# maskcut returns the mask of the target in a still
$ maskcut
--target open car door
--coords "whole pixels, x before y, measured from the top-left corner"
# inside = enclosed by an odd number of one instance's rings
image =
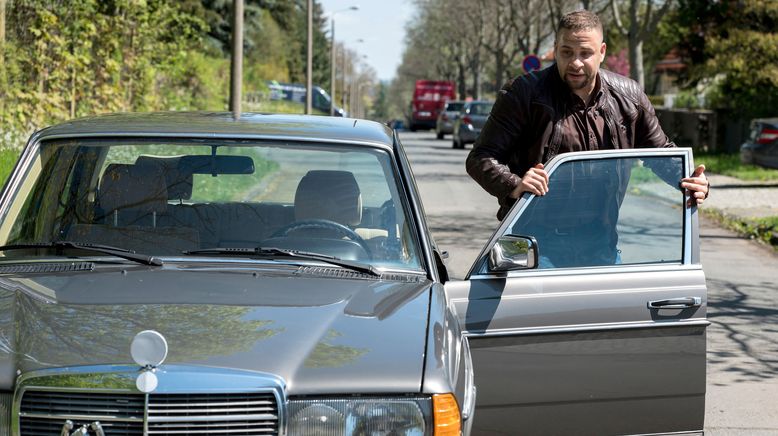
[[[660,149],[616,150],[562,154],[545,166],[550,174],[549,192],[544,196],[525,195],[506,217],[476,261],[465,280],[446,283],[447,294],[454,305],[471,346],[478,395],[473,434],[635,434],[703,431],[706,382],[706,319],[707,294],[704,274],[699,261],[697,206],[685,207],[687,197],[679,187],[680,178],[690,176],[693,166],[691,149]]]

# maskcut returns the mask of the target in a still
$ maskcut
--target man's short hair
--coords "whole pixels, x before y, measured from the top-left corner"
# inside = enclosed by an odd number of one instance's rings
[[[597,14],[587,10],[579,10],[564,15],[560,20],[556,30],[556,35],[557,39],[559,34],[563,29],[573,31],[582,31],[596,29],[603,35],[603,26]]]

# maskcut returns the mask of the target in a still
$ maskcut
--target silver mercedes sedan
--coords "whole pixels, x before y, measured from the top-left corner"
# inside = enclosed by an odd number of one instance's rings
[[[706,289],[699,258],[696,209],[684,208],[685,195],[675,183],[693,168],[689,149],[610,151],[561,155],[550,163],[551,195],[521,199],[491,237],[465,280],[449,280],[442,256],[430,234],[412,172],[395,132],[379,123],[352,119],[247,113],[237,122],[227,113],[112,114],[69,122],[34,133],[0,197],[0,435],[317,435],[608,434],[692,432],[704,428]]]

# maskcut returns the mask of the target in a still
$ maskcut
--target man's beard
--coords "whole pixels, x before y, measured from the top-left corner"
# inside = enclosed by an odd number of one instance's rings
[[[565,73],[565,81],[572,90],[576,90],[583,89],[591,85],[593,81],[593,76],[584,71],[584,77],[582,81],[575,83],[568,79],[569,73]]]

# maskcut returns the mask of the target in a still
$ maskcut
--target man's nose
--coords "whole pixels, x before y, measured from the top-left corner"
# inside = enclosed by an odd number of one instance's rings
[[[579,69],[579,68],[583,67],[584,63],[582,59],[579,57],[575,57],[572,62],[572,64],[575,68]]]

